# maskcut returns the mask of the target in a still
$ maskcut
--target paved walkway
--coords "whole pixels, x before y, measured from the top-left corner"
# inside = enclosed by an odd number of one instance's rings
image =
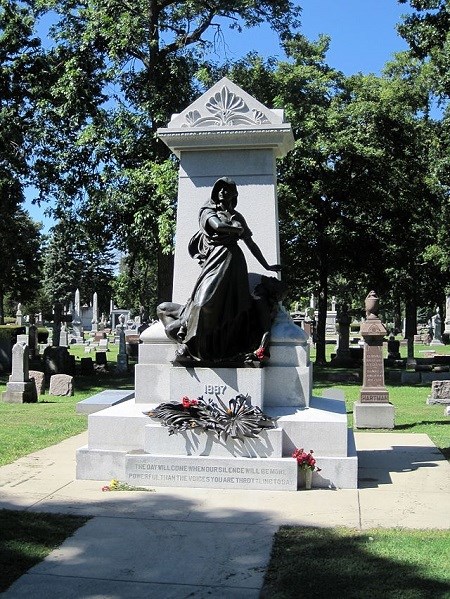
[[[355,490],[317,490],[293,492],[239,491],[176,488],[172,489],[159,488],[146,492],[102,492],[101,488],[110,481],[75,481],[75,449],[87,444],[87,432],[20,459],[0,469],[0,508],[95,516],[59,548],[17,581],[1,596],[7,599],[61,599],[81,598],[98,599],[181,599],[189,597],[203,599],[257,599],[269,559],[273,534],[281,524],[328,527],[345,526],[354,528],[389,527],[450,529],[450,465],[425,434],[355,433],[359,461],[359,488]]]

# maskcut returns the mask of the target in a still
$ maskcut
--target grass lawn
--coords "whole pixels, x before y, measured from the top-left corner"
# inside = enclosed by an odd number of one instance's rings
[[[337,598],[356,599],[448,599],[450,595],[450,574],[448,567],[450,555],[449,531],[422,531],[395,529],[377,529],[361,531],[343,528],[330,529],[282,526],[275,535],[271,558],[266,574],[261,599]]]
[[[64,540],[72,534],[90,518],[86,517],[51,514],[33,513],[22,511],[0,510],[0,592],[5,591],[12,583],[29,569],[41,561],[54,549],[61,545]]]
[[[37,403],[21,404],[12,404],[0,402],[0,466],[11,462],[23,456],[57,443],[65,439],[87,430],[87,415],[76,414],[76,403],[105,389],[134,389],[134,377],[132,366],[128,375],[119,375],[112,370],[117,357],[117,347],[113,347],[107,354],[109,371],[87,376],[77,376],[74,380],[74,395],[61,397],[48,395],[48,390],[45,395],[39,397]],[[76,356],[76,362],[87,355],[82,346],[70,346],[70,353]],[[1,375],[0,380],[0,393],[6,390],[8,375]]]

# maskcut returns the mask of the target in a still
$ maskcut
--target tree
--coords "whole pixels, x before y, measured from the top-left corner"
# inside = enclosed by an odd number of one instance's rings
[[[198,94],[198,84],[194,77],[201,60],[201,53],[221,38],[225,23],[240,30],[267,21],[285,39],[297,25],[300,9],[288,0],[256,1],[197,0],[186,2],[178,0],[146,0],[137,5],[116,0],[104,0],[73,2],[69,0],[44,0],[38,4],[58,16],[53,29],[56,41],[48,54],[53,80],[38,106],[36,140],[42,151],[36,162],[36,184],[40,187],[42,199],[51,195],[57,200],[56,214],[58,218],[76,205],[78,213],[103,215],[104,233],[130,255],[130,263],[147,260],[158,265],[159,300],[170,298],[173,224],[173,212],[176,199],[172,185],[161,184],[159,168],[168,158],[168,149],[154,137],[158,127],[167,123],[172,113],[182,111]]]
[[[79,289],[82,303],[90,303],[95,291],[98,296],[98,306],[100,311],[108,312],[112,290],[111,286],[113,278],[113,265],[114,261],[111,252],[103,241],[88,238],[79,222],[75,225],[71,219],[59,221],[52,229],[44,254],[44,275],[43,284],[44,294],[51,307],[56,301],[67,307],[73,302],[75,290]]]
[[[428,104],[423,110],[433,134],[427,149],[428,167],[426,176],[428,188],[440,200],[433,208],[433,237],[423,253],[423,270],[432,272],[434,276],[426,278],[422,276],[428,288],[433,290],[424,305],[431,303],[442,307],[444,298],[444,289],[449,285],[450,275],[450,252],[447,240],[449,210],[448,205],[450,186],[450,139],[449,135],[450,115],[449,101],[450,97],[450,14],[447,0],[410,0],[410,5],[416,10],[398,25],[398,31],[409,45],[409,51],[398,56],[396,64],[392,66],[404,80],[409,80],[423,88],[428,97]]]
[[[411,57],[419,61],[422,66],[422,76],[425,76],[429,83],[429,88],[431,92],[442,98],[450,98],[450,14],[448,0],[398,0],[403,4],[407,2],[417,11],[405,17],[397,27],[400,34],[409,44]]]
[[[0,324],[4,324],[4,307],[5,297],[8,292],[17,304],[17,302],[23,303],[32,301],[38,293],[40,286],[41,262],[41,237],[40,233],[41,225],[31,220],[27,213],[20,208],[9,211],[5,210],[5,205],[2,182],[0,180],[0,200],[3,208],[0,221],[0,254],[2,262],[2,274],[0,278]],[[7,198],[11,192],[7,190],[6,194]]]
[[[137,315],[143,307],[147,314],[156,314],[156,300],[157,274],[156,270],[149,261],[135,261],[131,266],[128,262],[128,258],[126,256],[122,261],[121,267],[119,273],[115,278],[112,285],[115,304],[119,307],[125,307],[130,309]]]
[[[381,296],[393,295],[403,300],[418,292],[412,282],[417,278],[432,231],[431,215],[440,203],[427,182],[428,147],[433,139],[432,130],[420,111],[426,101],[421,88],[399,78],[356,75],[349,78],[331,68],[324,62],[329,40],[323,37],[313,44],[300,35],[286,43],[287,61],[266,63],[254,56],[232,68],[230,72],[237,82],[260,90],[264,97],[257,98],[268,105],[284,107],[296,138],[295,148],[279,165],[280,226],[283,263],[291,266],[284,272],[295,294],[304,295],[305,287],[319,297],[317,362],[325,362],[325,329],[328,298],[331,293],[351,305],[359,297],[356,305],[361,310],[364,296],[374,287]],[[418,208],[410,210],[411,203]]]

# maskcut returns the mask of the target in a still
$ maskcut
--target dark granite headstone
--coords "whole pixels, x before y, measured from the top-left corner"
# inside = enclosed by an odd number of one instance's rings
[[[95,361],[96,365],[103,366],[107,366],[107,356],[105,352],[96,352],[95,357]]]
[[[92,358],[88,357],[85,357],[80,359],[80,374],[83,375],[89,375],[94,374],[95,370],[94,369],[94,364]]]
[[[400,347],[400,341],[395,339],[395,338],[392,334],[389,338],[387,346],[388,352],[388,359],[395,360],[399,360],[401,357],[399,349]]]
[[[71,355],[66,347],[62,347],[48,346],[44,351],[43,358],[45,377],[47,382],[49,381],[51,376],[55,374],[62,374],[73,375],[75,367],[75,356]]]
[[[348,306],[344,304],[339,311],[337,319],[337,327],[339,335],[337,352],[335,357],[331,362],[333,366],[342,367],[350,367],[354,365],[354,362],[351,355],[349,346],[350,342],[350,326],[351,318],[348,312]]]

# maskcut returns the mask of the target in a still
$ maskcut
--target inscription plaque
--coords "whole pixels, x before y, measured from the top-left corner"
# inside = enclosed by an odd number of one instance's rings
[[[194,458],[187,456],[154,456],[149,454],[133,455],[126,456],[125,474],[128,484],[147,486],[172,487],[181,486],[207,488],[236,489],[283,490],[297,490],[297,474],[298,470],[296,461],[291,459],[260,459],[256,458],[230,459]]]

